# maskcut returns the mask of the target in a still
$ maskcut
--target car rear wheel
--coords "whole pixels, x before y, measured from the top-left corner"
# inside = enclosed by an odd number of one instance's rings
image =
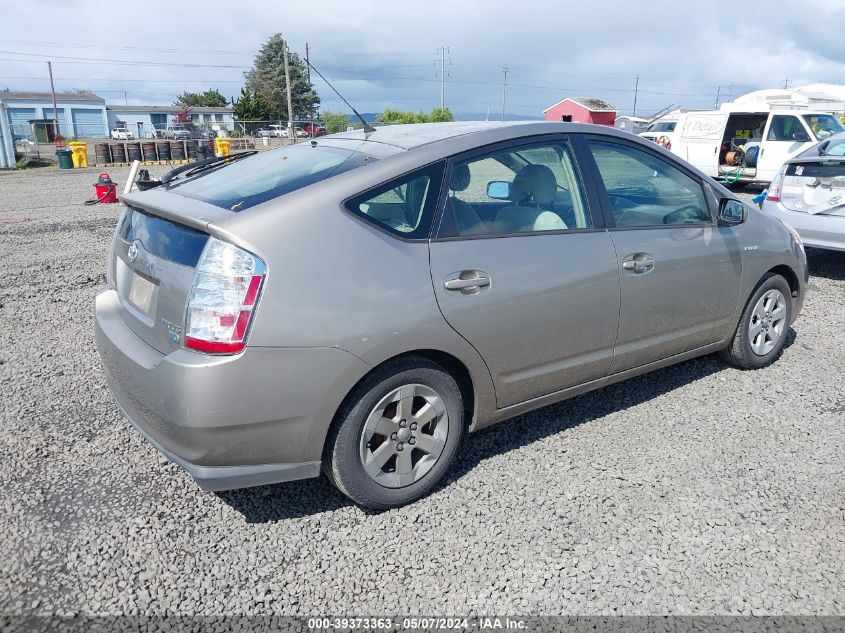
[[[361,506],[378,510],[398,507],[419,499],[430,491],[445,474],[454,458],[464,433],[463,405],[460,390],[454,379],[436,363],[420,357],[402,359],[387,363],[356,387],[339,413],[329,437],[323,463],[329,479],[345,494]]]
[[[779,275],[769,274],[759,284],[746,305],[731,343],[722,353],[724,359],[735,366],[746,369],[756,369],[764,367],[774,362],[782,350],[785,343],[791,319],[792,304],[790,287],[784,278]]]

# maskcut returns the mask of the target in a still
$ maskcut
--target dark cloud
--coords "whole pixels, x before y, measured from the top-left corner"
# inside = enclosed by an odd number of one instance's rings
[[[425,3],[369,2],[278,3],[240,2],[221,11],[208,2],[182,1],[177,12],[151,7],[139,12],[137,3],[80,1],[30,2],[6,7],[0,31],[0,87],[46,89],[46,68],[42,61],[16,62],[11,59],[39,59],[53,54],[60,88],[93,88],[114,102],[123,102],[125,89],[132,103],[170,103],[178,92],[215,87],[228,96],[238,94],[242,75],[260,44],[275,31],[282,31],[294,50],[304,55],[306,41],[311,46],[313,62],[360,111],[380,111],[386,104],[409,109],[429,109],[439,103],[440,89],[436,48],[449,46],[445,102],[456,112],[501,115],[503,65],[509,65],[508,112],[526,116],[541,116],[542,109],[568,95],[599,96],[626,112],[633,108],[635,78],[639,76],[638,112],[649,113],[671,103],[692,107],[711,107],[720,88],[722,100],[758,88],[823,81],[845,82],[845,43],[835,27],[845,23],[845,8],[840,3],[815,1],[701,2],[600,3],[431,0]],[[325,108],[342,109],[342,104],[321,82],[316,81]],[[122,63],[86,63],[58,58],[63,56],[118,60]],[[38,45],[72,40],[88,47],[76,48]],[[164,63],[197,64],[193,67],[151,65]],[[160,51],[138,50],[134,47],[169,49]],[[152,64],[124,64],[141,59]],[[37,54],[26,58],[10,52]]]

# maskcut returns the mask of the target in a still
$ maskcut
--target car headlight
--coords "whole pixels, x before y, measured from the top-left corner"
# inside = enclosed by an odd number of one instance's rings
[[[803,241],[796,229],[786,222],[782,222],[785,227],[790,233],[796,242],[803,251],[804,247]]]

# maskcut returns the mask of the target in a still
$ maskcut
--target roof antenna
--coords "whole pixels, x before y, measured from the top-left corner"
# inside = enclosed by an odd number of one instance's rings
[[[367,122],[363,117],[332,85],[306,58],[306,63],[337,95],[353,112],[361,122],[363,125],[363,129],[365,133],[375,132],[377,130]]]

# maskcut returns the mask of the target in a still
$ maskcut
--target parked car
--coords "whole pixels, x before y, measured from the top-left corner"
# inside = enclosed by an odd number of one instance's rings
[[[465,434],[550,403],[713,351],[736,366],[755,370],[776,360],[803,301],[808,279],[806,259],[799,235],[780,221],[744,204],[727,189],[655,144],[606,127],[560,123],[480,123],[389,126],[346,133],[173,173],[152,190],[127,194],[107,264],[107,285],[96,297],[96,342],[114,398],[140,433],[208,490],[222,490],[325,475],[361,506],[391,508],[423,497],[447,473]]]
[[[818,248],[845,251],[845,133],[838,133],[806,150],[785,163],[772,182],[762,205],[762,210],[794,227],[807,245]]]
[[[283,138],[288,138],[289,134],[287,126],[273,124],[269,126],[272,137]],[[309,135],[302,127],[294,127],[294,133],[296,138],[307,138]]]
[[[640,137],[658,143],[668,149],[671,149],[675,129],[677,125],[677,120],[668,120],[662,119],[650,124],[647,129],[639,134]]]
[[[135,135],[131,131],[126,128],[121,127],[111,129],[110,135],[112,139],[121,140],[131,140],[135,139]]]
[[[255,137],[272,137],[273,135],[272,130],[265,128],[260,128],[253,131],[252,134]]]
[[[302,129],[308,137],[317,137],[322,136],[326,134],[326,130],[321,124],[317,123],[309,123],[311,122],[303,124]]]
[[[750,183],[768,183],[773,179],[784,162],[818,142],[845,129],[841,122],[831,113],[778,108],[751,111],[746,108],[741,110],[725,109],[711,112],[695,111],[682,113],[673,132],[665,137],[671,141],[664,146],[714,178],[729,177],[731,182]]]
[[[167,126],[164,132],[164,137],[172,139],[189,139],[193,138],[192,130],[183,124],[172,124]]]

